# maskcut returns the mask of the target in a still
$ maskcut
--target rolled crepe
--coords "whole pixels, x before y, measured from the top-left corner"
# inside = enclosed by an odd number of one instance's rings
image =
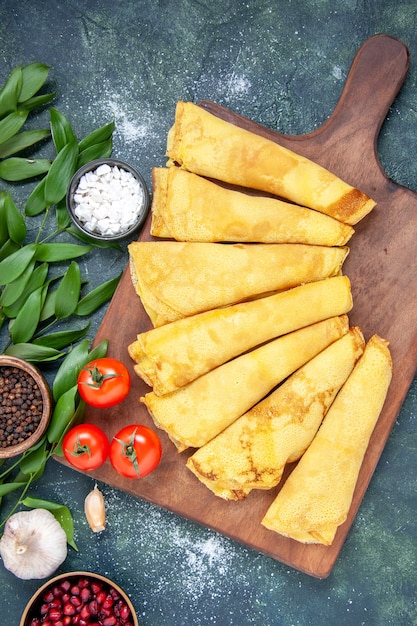
[[[201,375],[256,346],[279,336],[328,318],[348,313],[353,307],[350,282],[347,276],[338,276],[303,285],[266,297],[197,314],[159,327],[137,335],[137,339],[127,347],[130,355],[136,363],[134,367],[135,371],[153,390],[157,395],[164,395],[184,386]]]
[[[172,238],[178,241],[217,242],[299,243],[332,246],[345,245],[352,236],[354,231],[352,227],[328,216],[313,210],[269,197],[250,195],[226,188],[204,178],[176,167],[169,168],[154,168],[152,175],[153,179],[153,192],[151,234],[157,237]]]
[[[167,148],[168,166],[177,165],[193,173],[244,187],[265,191],[300,205],[311,208],[351,225],[356,223],[372,210],[376,203],[364,193],[350,185],[319,165],[268,139],[219,118],[193,103],[180,101],[177,105],[174,124],[168,134]]]
[[[392,374],[392,362],[386,341],[374,334],[366,345],[364,353],[330,408],[314,440],[284,484],[262,521],[264,527],[301,542],[331,545],[338,527],[347,519],[359,473],[371,436],[385,401]]]
[[[153,391],[140,398],[146,406],[154,421],[155,425],[165,431],[181,452],[188,447],[199,447],[205,444],[253,406],[285,378],[327,346],[348,331],[348,321],[346,315],[317,323],[274,340],[211,371],[178,390],[164,396],[157,396]]]
[[[273,392],[204,446],[198,449],[187,461],[187,467],[216,495],[228,500],[241,500],[253,489],[269,489],[279,484],[286,464],[298,460],[310,444],[335,396],[350,374],[356,362],[363,352],[364,340],[359,328],[353,328],[345,335],[336,341],[300,368]]]
[[[349,249],[345,247],[312,246],[301,244],[243,244],[159,242],[134,242],[128,246],[132,279],[142,303],[154,326],[158,326],[204,311],[239,302],[272,292],[286,289],[340,274],[342,265]]]

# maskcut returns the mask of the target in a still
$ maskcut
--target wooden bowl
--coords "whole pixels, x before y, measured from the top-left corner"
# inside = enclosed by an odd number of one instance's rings
[[[14,445],[10,445],[6,447],[0,447],[0,459],[14,457],[24,452],[38,442],[43,435],[49,423],[52,412],[52,400],[50,390],[46,381],[43,376],[35,366],[24,360],[16,357],[4,355],[0,355],[0,376],[3,369],[9,367],[16,368],[29,375],[35,382],[41,393],[43,407],[41,417],[36,430],[22,441]],[[3,410],[0,405],[0,412]]]
[[[64,573],[56,576],[41,586],[30,599],[22,615],[19,626],[30,626],[31,620],[39,614],[39,608],[44,602],[45,595],[51,589],[58,589],[63,582],[70,581],[71,585],[76,584],[82,579],[86,579],[91,582],[98,582],[104,585],[103,589],[107,590],[111,588],[115,590],[130,610],[131,615],[129,619],[133,626],[139,626],[138,619],[133,605],[128,596],[121,587],[108,578],[99,574],[82,571],[73,571],[75,572]]]

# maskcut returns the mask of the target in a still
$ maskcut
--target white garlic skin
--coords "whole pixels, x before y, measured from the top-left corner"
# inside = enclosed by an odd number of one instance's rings
[[[106,521],[105,510],[105,503],[103,495],[96,485],[95,485],[94,489],[86,496],[84,506],[85,514],[90,527],[93,532],[100,532],[105,530]]]
[[[24,511],[13,514],[6,523],[3,536],[0,540],[0,553],[5,567],[19,578],[24,580],[45,578],[51,575],[63,562],[67,555],[67,542],[66,533],[52,514],[47,509],[35,509],[28,511]]]

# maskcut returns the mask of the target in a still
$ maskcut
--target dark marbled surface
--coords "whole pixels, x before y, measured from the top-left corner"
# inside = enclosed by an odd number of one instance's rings
[[[14,66],[38,60],[52,66],[50,77],[58,91],[54,106],[67,116],[79,138],[113,118],[116,123],[114,154],[139,168],[150,185],[151,167],[165,164],[165,143],[177,100],[213,100],[282,133],[304,134],[321,125],[334,109],[354,55],[365,40],[378,32],[400,37],[410,49],[412,66],[381,130],[377,146],[384,169],[397,182],[417,191],[417,161],[414,157],[417,143],[417,8],[415,1],[291,0],[206,1],[180,0],[86,0],[51,1],[45,0],[0,1],[0,77],[1,83]],[[415,378],[334,570],[326,580],[316,580],[163,510],[100,484],[107,503],[108,530],[95,536],[88,528],[83,513],[83,500],[93,485],[91,479],[52,461],[31,495],[66,503],[73,512],[78,553],[71,549],[60,571],[83,569],[98,571],[113,578],[130,593],[142,626],[293,626],[337,624],[341,626],[406,626],[417,624],[416,536],[416,452],[417,382]],[[17,626],[23,606],[41,582],[19,580],[0,566],[1,625]],[[115,275],[126,265],[126,252],[93,252],[80,265],[93,286]],[[15,200],[27,197],[27,185],[17,185],[12,189]],[[94,315],[90,335],[93,339],[105,310]]]

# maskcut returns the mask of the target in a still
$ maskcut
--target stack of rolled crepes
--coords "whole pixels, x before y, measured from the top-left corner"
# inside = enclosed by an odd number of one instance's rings
[[[137,374],[153,389],[141,398],[157,426],[165,431],[180,452],[188,448],[195,449],[185,464],[217,497],[239,501],[255,489],[273,489],[280,483],[286,464],[300,460],[262,520],[263,526],[302,542],[332,543],[337,527],[346,519],[360,466],[387,393],[392,366],[386,341],[375,335],[366,343],[359,327],[349,327],[348,314],[353,305],[349,278],[341,273],[354,225],[374,207],[375,201],[320,166],[263,137],[221,119],[191,103],[178,102],[174,126],[168,134],[167,168],[154,168],[151,234],[160,240],[129,244],[132,281],[154,328],[140,334],[128,347]],[[365,393],[372,386],[372,399]]]

